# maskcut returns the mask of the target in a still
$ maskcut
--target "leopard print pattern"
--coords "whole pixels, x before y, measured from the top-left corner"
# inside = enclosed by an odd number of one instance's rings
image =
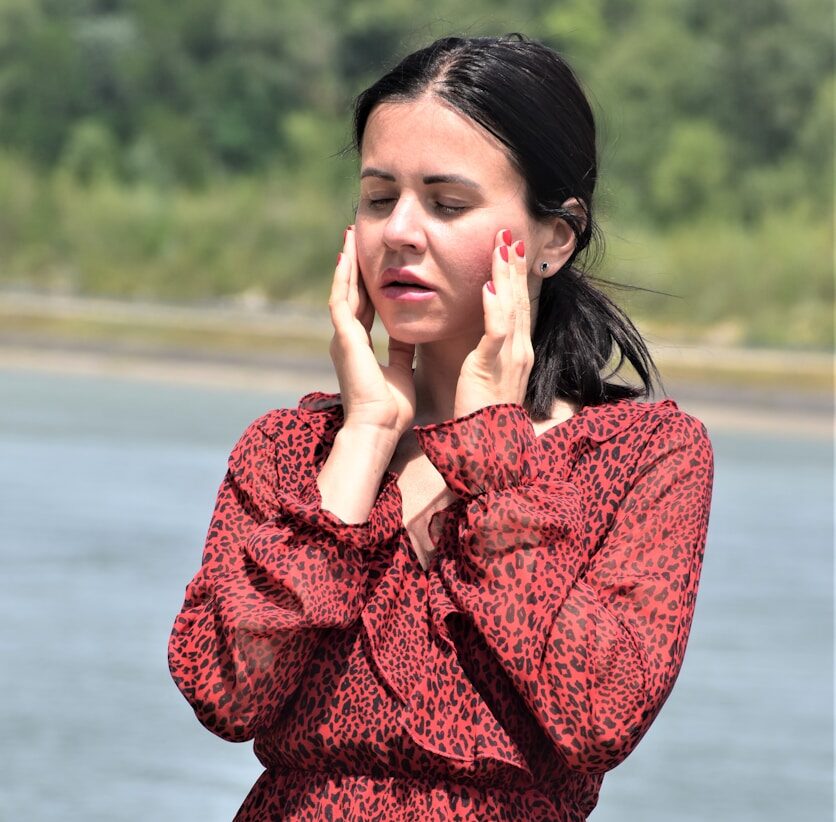
[[[201,568],[189,585],[170,640],[169,659],[173,678],[205,727],[227,740],[252,740],[265,771],[236,815],[236,820],[585,820],[596,803],[603,775],[633,751],[670,693],[683,659],[694,607],[707,529],[713,471],[712,450],[704,427],[669,400],[646,404],[623,401],[587,408],[538,437],[524,409],[514,404],[489,406],[463,418],[416,429],[420,446],[456,496],[454,503],[433,516],[429,531],[438,553],[426,572],[413,553],[402,520],[397,477],[387,473],[367,523],[349,526],[322,509],[315,478],[343,421],[338,396],[314,393],[295,409],[273,410],[250,425],[233,450],[209,528]]]

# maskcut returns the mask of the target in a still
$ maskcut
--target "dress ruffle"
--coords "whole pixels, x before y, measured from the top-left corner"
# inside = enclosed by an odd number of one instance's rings
[[[426,573],[408,547],[409,539],[399,540],[393,556],[386,558],[382,575],[370,583],[361,617],[376,671],[401,705],[401,722],[408,735],[423,749],[467,769],[487,759],[511,765],[530,776],[532,772],[522,751],[485,704],[461,666],[447,620],[454,616],[467,617],[468,610],[456,602],[463,596],[479,596],[473,585],[480,573],[461,576],[467,539],[463,531],[469,513],[476,516],[488,492],[501,495],[543,480],[542,461],[548,459],[550,482],[564,487],[565,511],[558,512],[558,520],[565,520],[567,531],[579,528],[581,511],[573,486],[566,482],[579,458],[597,444],[627,429],[643,416],[647,407],[632,403],[606,408],[604,422],[588,420],[582,412],[564,423],[566,436],[560,438],[559,450],[549,448],[549,434],[537,438],[523,408],[512,403],[490,406],[465,417],[415,429],[421,446],[458,499],[433,516],[428,530],[437,550],[434,563]],[[402,505],[395,475],[386,473],[382,488],[368,522],[360,526],[344,526],[335,518],[331,526],[338,537],[341,528],[360,529],[366,552],[390,541],[402,527]],[[342,425],[342,411],[338,396],[318,393],[306,396],[299,404],[315,434],[326,439]],[[543,613],[541,623],[534,627],[538,645],[520,653],[520,662],[528,667],[536,664],[550,627]],[[495,451],[497,438],[505,433],[514,440],[513,461],[504,460]],[[487,465],[494,467],[489,490],[479,481],[480,469]],[[464,442],[473,455],[471,460],[461,457]],[[513,523],[509,523],[510,538],[514,540]],[[507,422],[497,427],[498,417]]]
[[[425,573],[408,549],[398,547],[386,572],[371,592],[361,616],[376,669],[402,707],[400,715],[403,727],[416,744],[430,753],[447,758],[466,768],[487,758],[528,771],[528,766],[521,751],[487,708],[460,665],[455,647],[446,625],[446,618],[455,613],[464,613],[452,602],[436,571]]]

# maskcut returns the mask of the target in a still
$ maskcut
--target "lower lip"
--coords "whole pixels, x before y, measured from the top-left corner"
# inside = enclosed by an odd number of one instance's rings
[[[387,298],[392,300],[413,302],[425,301],[435,296],[435,292],[431,290],[420,288],[416,288],[406,285],[389,285],[381,288],[381,293]]]

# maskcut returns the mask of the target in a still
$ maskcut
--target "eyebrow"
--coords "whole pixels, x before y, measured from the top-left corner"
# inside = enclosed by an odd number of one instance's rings
[[[427,185],[440,184],[450,184],[461,185],[481,192],[481,186],[476,182],[462,175],[456,174],[436,174],[423,177],[423,184]],[[373,167],[368,167],[362,170],[360,177],[362,179],[369,177],[376,177],[387,181],[394,182],[396,178],[392,174],[379,168]]]

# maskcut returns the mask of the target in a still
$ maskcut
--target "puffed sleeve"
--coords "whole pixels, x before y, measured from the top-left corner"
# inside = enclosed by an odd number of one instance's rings
[[[257,728],[271,723],[300,683],[323,629],[341,629],[353,623],[361,612],[366,590],[366,552],[378,537],[381,519],[377,505],[365,524],[347,525],[322,509],[315,478],[282,484],[276,450],[294,444],[293,435],[284,443],[265,433],[264,417],[249,426],[232,452],[208,531],[200,570],[187,586],[184,604],[175,621],[169,644],[169,663],[172,677],[203,725],[218,735],[234,742],[252,738]],[[300,437],[298,421],[288,416],[297,441]]]
[[[594,551],[583,538],[587,518],[607,516],[608,512],[591,510],[567,478],[580,453],[593,445],[583,438],[569,443],[547,463],[525,410],[515,405],[497,405],[419,432],[422,448],[462,502],[453,546],[440,546],[437,570],[454,608],[469,617],[568,767],[582,772],[601,773],[617,765],[632,751],[666,700],[681,666],[692,618],[707,528],[713,469],[711,449],[702,424],[674,408],[662,416],[632,462],[633,477],[604,540]],[[606,485],[610,469],[603,465],[599,485]]]

